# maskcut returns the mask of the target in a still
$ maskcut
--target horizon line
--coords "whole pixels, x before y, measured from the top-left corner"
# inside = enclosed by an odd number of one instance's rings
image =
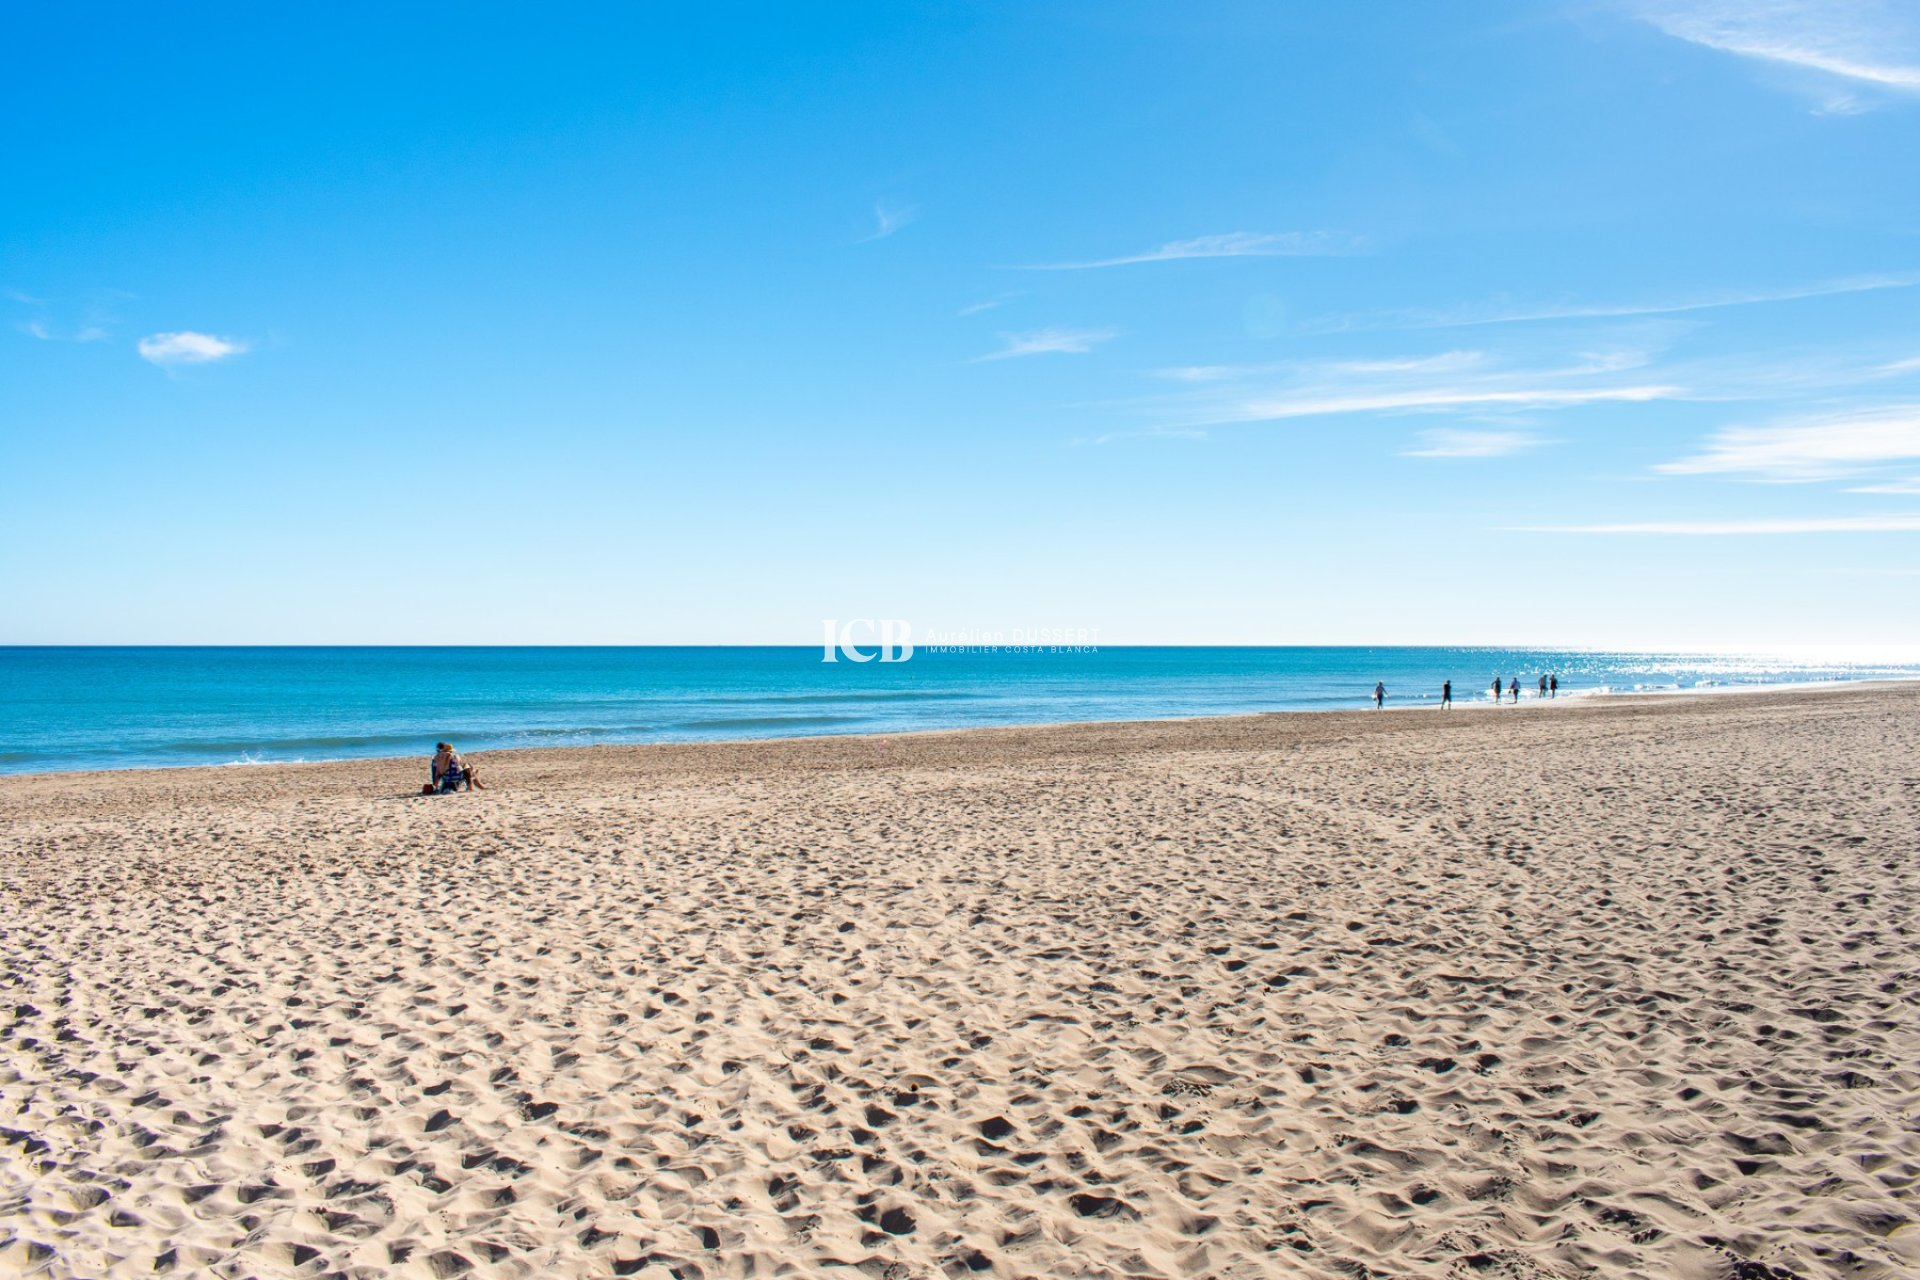
[[[1886,645],[1852,642],[1781,642],[1772,644],[1668,643],[1649,645],[1480,641],[1454,642],[1422,641],[1363,642],[1345,641],[1130,641],[1120,642],[984,641],[914,642],[914,651],[986,647],[1060,649],[1339,649],[1406,650],[1442,649],[1578,653],[1703,654],[1769,655],[1844,650],[1912,653],[1920,662],[1920,643]],[[0,653],[28,650],[197,650],[320,649],[335,650],[425,649],[467,651],[523,649],[789,649],[809,652],[821,648],[820,642],[514,642],[449,644],[433,641],[411,642],[86,642],[40,643],[0,642]]]

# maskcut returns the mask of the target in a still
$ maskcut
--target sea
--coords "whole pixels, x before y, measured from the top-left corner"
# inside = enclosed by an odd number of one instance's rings
[[[1776,655],[1441,647],[1138,647],[987,644],[843,652],[804,647],[0,647],[0,773],[159,767],[262,766],[363,757],[427,756],[441,739],[468,753],[508,748],[902,732],[1035,723],[1124,720],[1370,707],[1375,682],[1386,684],[1388,710],[1435,707],[1447,679],[1459,704],[1487,703],[1493,679],[1520,681],[1523,702],[1536,699],[1540,675],[1557,675],[1561,698],[1920,677],[1920,664],[1820,661]]]

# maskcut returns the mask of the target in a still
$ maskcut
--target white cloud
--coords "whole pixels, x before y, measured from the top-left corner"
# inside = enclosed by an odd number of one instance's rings
[[[245,352],[249,348],[245,342],[192,331],[178,331],[153,334],[139,340],[137,347],[140,356],[152,363],[163,367],[178,364],[206,363],[225,359]]]
[[[1586,525],[1521,527],[1510,532],[1606,535],[1745,536],[1823,533],[1920,532],[1920,513],[1841,517],[1688,521],[1660,521]]]
[[[1422,432],[1423,447],[1405,452],[1403,456],[1423,458],[1485,458],[1506,456],[1536,447],[1542,442],[1538,436],[1527,432],[1435,429]]]
[[[1362,242],[1357,236],[1322,231],[1294,232],[1275,233],[1237,232],[1203,236],[1168,243],[1150,251],[1117,257],[1086,261],[1029,265],[1020,269],[1035,270],[1084,270],[1167,261],[1208,258],[1294,256],[1328,256],[1358,252]]]
[[[1725,291],[1696,297],[1609,304],[1553,304],[1525,305],[1500,302],[1442,310],[1413,309],[1326,317],[1303,326],[1305,332],[1345,332],[1366,330],[1449,328],[1562,320],[1605,319],[1668,314],[1798,300],[1888,289],[1908,288],[1920,283],[1920,274],[1861,276],[1768,290]]]
[[[1116,331],[1108,329],[1084,330],[1049,328],[1025,333],[1004,333],[999,335],[1003,345],[1000,350],[976,357],[974,363],[1045,354],[1084,354],[1117,336]]]
[[[1733,475],[1774,482],[1807,482],[1857,475],[1884,464],[1920,458],[1920,406],[1893,406],[1874,410],[1763,427],[1731,427],[1714,434],[1702,453],[1657,466],[1658,472],[1686,475]]]
[[[1882,375],[1897,375],[1911,372],[1920,371],[1920,356],[1916,356],[1891,362],[1877,367],[1875,372]]]
[[[1861,85],[1909,93],[1920,92],[1920,26],[1910,5],[1882,0],[1642,0],[1635,7],[1643,19],[1670,36],[1719,51],[1824,74]],[[1828,111],[1844,112],[1862,109],[1857,99],[1844,95],[1828,103]]]

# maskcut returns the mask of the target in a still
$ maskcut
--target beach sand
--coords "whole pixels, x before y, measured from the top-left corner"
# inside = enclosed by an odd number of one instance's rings
[[[479,760],[491,792],[421,799],[421,760],[0,779],[0,1274],[63,1276],[965,1276],[1883,1278],[1920,1276],[1920,936],[1920,687],[1884,687],[1456,712],[1344,713],[764,743],[500,753]]]

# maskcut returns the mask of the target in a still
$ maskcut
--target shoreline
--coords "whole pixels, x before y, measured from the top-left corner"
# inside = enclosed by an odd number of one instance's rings
[[[1369,706],[1209,713],[1160,717],[1053,721],[1021,721],[960,727],[736,738],[680,738],[554,746],[481,748],[461,753],[475,760],[559,753],[702,747],[729,748],[767,744],[909,739],[932,735],[985,734],[1015,730],[1044,731],[1096,727],[1146,726],[1292,717],[1372,716],[1381,712],[1441,712],[1438,700],[1396,706],[1390,691],[1386,707],[1377,710]],[[1527,687],[1520,703],[1495,702],[1478,694],[1456,699],[1452,711],[1549,710],[1564,703],[1571,707],[1618,705],[1637,700],[1732,696],[1762,697],[1786,694],[1822,695],[1920,684],[1920,677],[1877,677],[1854,680],[1799,681],[1760,685],[1718,684],[1683,688],[1570,690],[1544,700]],[[270,770],[278,768],[308,769],[358,765],[414,764],[432,755],[432,743],[425,740],[418,756],[345,756],[319,759],[236,761],[171,765],[144,764],[77,769],[26,770],[0,773],[0,787],[15,779]]]

